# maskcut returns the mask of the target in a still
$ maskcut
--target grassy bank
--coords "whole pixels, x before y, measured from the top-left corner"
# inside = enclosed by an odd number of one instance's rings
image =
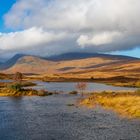
[[[26,84],[26,86],[30,85],[32,85],[32,83],[29,83],[19,84],[13,83],[14,84],[9,84],[5,86],[0,88],[0,96],[46,96],[54,94],[54,93],[44,90],[39,90],[29,89],[25,89],[24,90],[23,85],[25,86],[25,85]]]
[[[38,84],[28,81],[24,81],[21,83],[21,87],[29,87],[36,86]],[[0,82],[0,88],[3,88],[11,85],[15,83],[13,82]]]
[[[2,88],[4,89],[0,89],[0,94],[1,98],[3,96],[12,96],[16,97],[21,96],[48,96],[54,94],[46,91],[39,91],[31,89],[23,89],[19,91],[14,90],[6,88]]]
[[[40,81],[41,80],[45,82],[94,82],[106,84],[115,86],[128,87],[135,87],[140,88],[140,79],[138,78],[134,78],[122,76],[118,76],[107,78],[99,78],[89,77],[85,78],[87,77],[84,78],[71,76],[72,77],[68,76],[59,75],[55,76],[48,76],[40,77]],[[35,77],[34,78],[35,80]]]
[[[100,105],[105,108],[108,109],[110,109],[124,116],[135,118],[140,118],[140,91],[135,91],[137,92],[108,92],[94,93],[90,96],[88,98],[84,99],[80,102],[80,105],[83,105],[89,107],[95,107],[96,105]]]
[[[29,87],[36,86],[38,84],[31,82],[27,81],[23,81],[21,84],[22,87]]]
[[[110,85],[124,87],[133,87],[140,88],[140,81],[132,81],[128,82],[119,82],[109,83]]]

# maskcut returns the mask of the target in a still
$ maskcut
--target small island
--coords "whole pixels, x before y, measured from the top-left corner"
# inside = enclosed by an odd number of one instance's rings
[[[8,87],[0,89],[0,96],[16,96],[14,97],[23,96],[48,96],[54,94],[51,92],[49,92],[45,90],[40,90],[28,89],[20,88],[20,85],[11,85],[11,87]]]
[[[14,97],[23,96],[48,96],[53,94],[53,93],[46,90],[37,90],[30,88],[24,88],[26,87],[35,86],[36,84],[31,82],[25,81],[23,81],[23,77],[24,77],[22,73],[18,72],[14,75],[14,76],[12,81],[14,82],[5,83],[1,83],[0,86],[0,96],[16,96]]]

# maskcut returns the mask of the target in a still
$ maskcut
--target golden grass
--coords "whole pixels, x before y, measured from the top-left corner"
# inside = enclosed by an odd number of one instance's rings
[[[125,87],[135,87],[140,88],[140,80],[136,80],[138,81],[126,81],[122,83],[123,82],[120,82],[110,83],[110,85],[118,86]]]
[[[115,93],[101,94],[97,93],[99,94],[92,95],[89,97],[83,100],[82,100],[80,104],[83,105],[87,105],[85,106],[91,107],[96,106],[98,104],[104,107],[104,108],[113,110],[124,116],[136,118],[140,118],[140,94],[138,93],[117,93],[119,94]]]
[[[29,89],[15,90],[14,90],[7,88],[4,88],[0,89],[0,97],[5,96],[12,96],[16,97],[23,96],[46,96],[51,95],[53,94],[49,92],[44,90],[45,91],[41,90],[37,91],[38,90]]]

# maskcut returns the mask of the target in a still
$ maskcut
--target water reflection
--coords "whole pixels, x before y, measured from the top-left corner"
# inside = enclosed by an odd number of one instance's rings
[[[76,84],[78,83],[72,82],[41,82],[37,81],[36,84],[37,82],[37,86],[31,88],[38,89],[45,89],[50,91],[54,91],[69,92],[74,90],[78,90],[76,88]],[[103,84],[95,83],[88,82],[87,85],[86,90],[87,92],[98,91],[106,91],[104,90],[118,91],[122,90],[129,91],[133,91],[137,89],[137,88],[120,87],[112,86]]]

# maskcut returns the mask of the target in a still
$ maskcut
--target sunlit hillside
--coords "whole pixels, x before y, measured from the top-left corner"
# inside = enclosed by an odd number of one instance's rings
[[[129,58],[124,58],[113,56],[98,56],[87,58],[78,59],[70,60],[61,60],[59,61],[49,60],[33,56],[23,56],[16,61],[14,65],[13,64],[10,68],[3,70],[1,70],[1,72],[8,73],[14,73],[18,71],[22,72],[23,73],[28,73],[45,75],[56,74],[68,76],[73,77],[81,77],[88,78],[92,77],[97,78],[104,78],[118,76],[127,76],[132,77],[134,78],[139,76],[140,74],[140,61],[139,59]]]

